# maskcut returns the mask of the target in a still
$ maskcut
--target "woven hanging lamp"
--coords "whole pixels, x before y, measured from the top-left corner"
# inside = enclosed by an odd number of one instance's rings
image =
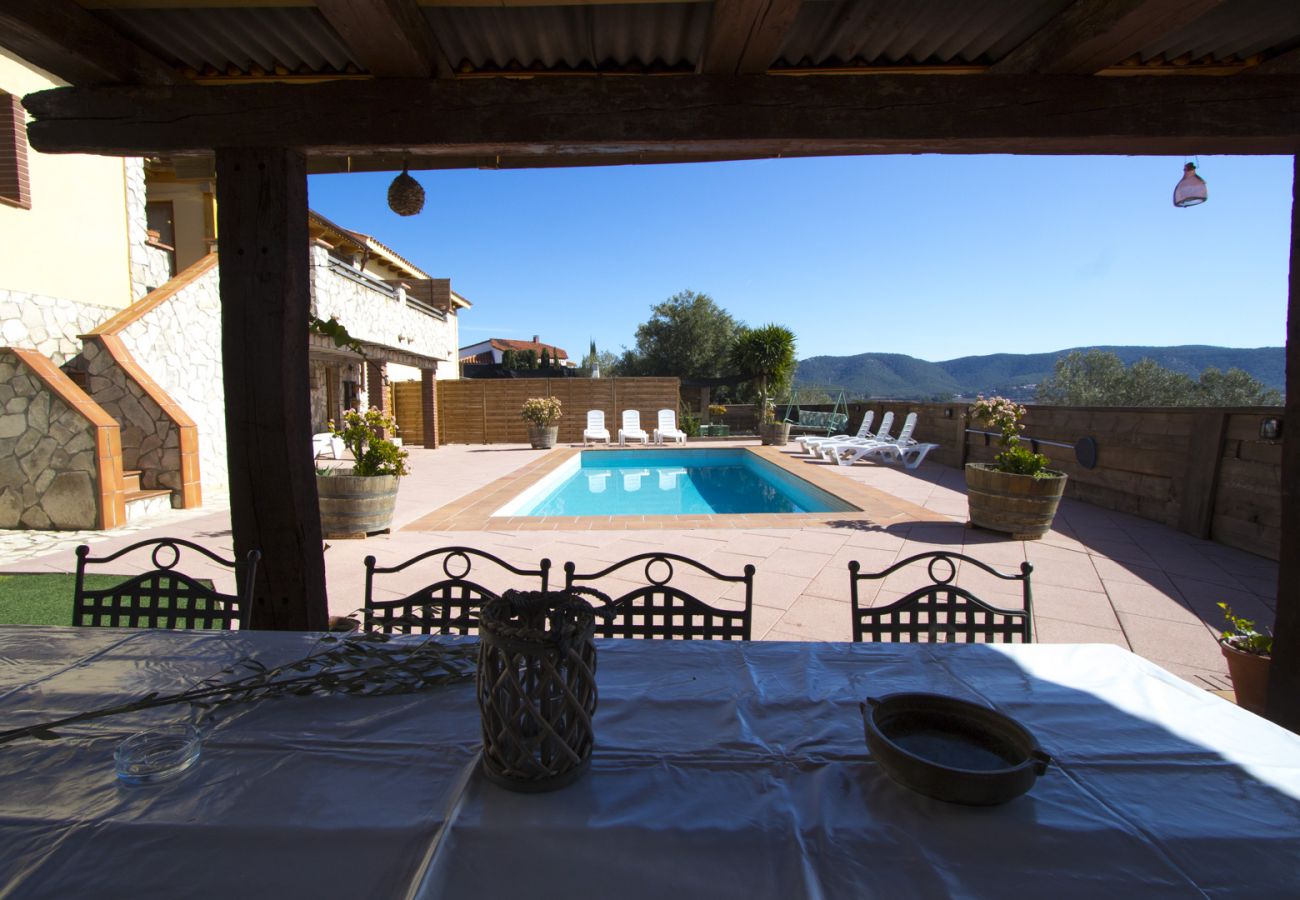
[[[425,200],[425,192],[419,182],[408,174],[405,164],[403,170],[391,183],[388,190],[388,204],[393,211],[401,216],[412,216],[417,214],[422,210]]]
[[[1185,166],[1184,175],[1176,186],[1173,197],[1174,206],[1182,208],[1198,205],[1205,202],[1208,198],[1208,191],[1206,183],[1196,172],[1196,165],[1189,161]]]

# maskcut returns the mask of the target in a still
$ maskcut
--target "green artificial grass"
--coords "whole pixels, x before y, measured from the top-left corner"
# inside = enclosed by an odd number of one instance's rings
[[[73,598],[76,575],[59,573],[35,574],[0,574],[0,625],[45,625],[72,626]],[[125,575],[89,574],[85,576],[86,589],[101,589],[113,587],[130,577]],[[211,587],[209,580],[201,579],[202,583]]]

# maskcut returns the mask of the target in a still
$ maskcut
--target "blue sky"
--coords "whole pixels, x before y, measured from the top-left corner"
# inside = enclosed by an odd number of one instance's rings
[[[1039,352],[1092,344],[1281,346],[1285,332],[1292,164],[1287,157],[1201,157],[1200,172],[1209,185],[1209,202],[1189,210],[1172,207],[1172,190],[1182,173],[1183,157],[880,156],[701,164],[544,170],[416,172],[428,195],[423,213],[402,219],[385,206],[390,173],[311,177],[310,205],[339,224],[373,235],[436,277],[446,277],[475,307],[461,314],[462,345],[491,337],[527,338],[535,334],[580,356],[592,337],[604,351],[633,345],[636,326],[647,319],[652,305],[685,288],[709,294],[734,316],[752,326],[777,321],[796,332],[798,357],[896,351],[931,360],[998,352]]]

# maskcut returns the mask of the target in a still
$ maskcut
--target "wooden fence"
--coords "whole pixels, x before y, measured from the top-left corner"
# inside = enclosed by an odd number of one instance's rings
[[[1097,465],[1088,470],[1077,463],[1072,448],[1041,446],[1053,466],[1071,476],[1065,494],[1094,505],[1156,521],[1194,535],[1274,559],[1279,556],[1281,513],[1281,440],[1260,437],[1260,426],[1267,417],[1282,420],[1282,408],[1139,408],[1030,406],[1024,420],[1026,437],[1074,444],[1080,437],[1093,437],[1097,446]],[[969,462],[989,462],[997,452],[996,440],[968,433],[967,405],[888,401],[849,404],[849,431],[856,430],[866,409],[875,409],[877,424],[886,409],[895,411],[895,433],[910,410],[919,413],[914,438],[941,444],[926,460],[958,468]],[[803,407],[809,409],[832,409],[827,405]]]
[[[423,444],[423,408],[420,395],[421,381],[406,381],[390,383],[391,398],[390,409],[398,426],[399,433],[406,443]]]
[[[588,409],[603,409],[607,428],[615,441],[623,410],[636,409],[640,414],[642,428],[650,434],[656,426],[658,409],[678,409],[678,378],[575,378],[570,379],[465,379],[438,381],[439,438],[442,443],[519,443],[528,441],[528,425],[519,415],[523,402],[530,397],[551,396],[561,399],[563,416],[559,424],[559,442],[581,442]]]

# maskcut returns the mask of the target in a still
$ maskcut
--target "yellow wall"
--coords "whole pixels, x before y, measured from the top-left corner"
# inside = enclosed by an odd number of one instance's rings
[[[124,166],[122,158],[39,154],[28,147],[32,207],[29,211],[0,203],[0,288],[45,295],[110,307],[123,307],[131,301]],[[19,96],[62,84],[47,74],[28,66],[0,47],[0,89]]]
[[[148,181],[148,201],[171,201],[173,205],[177,264],[177,272],[181,271],[208,254],[209,247],[206,240],[205,211],[206,197],[203,190],[205,185],[185,182],[168,182],[154,179]]]

